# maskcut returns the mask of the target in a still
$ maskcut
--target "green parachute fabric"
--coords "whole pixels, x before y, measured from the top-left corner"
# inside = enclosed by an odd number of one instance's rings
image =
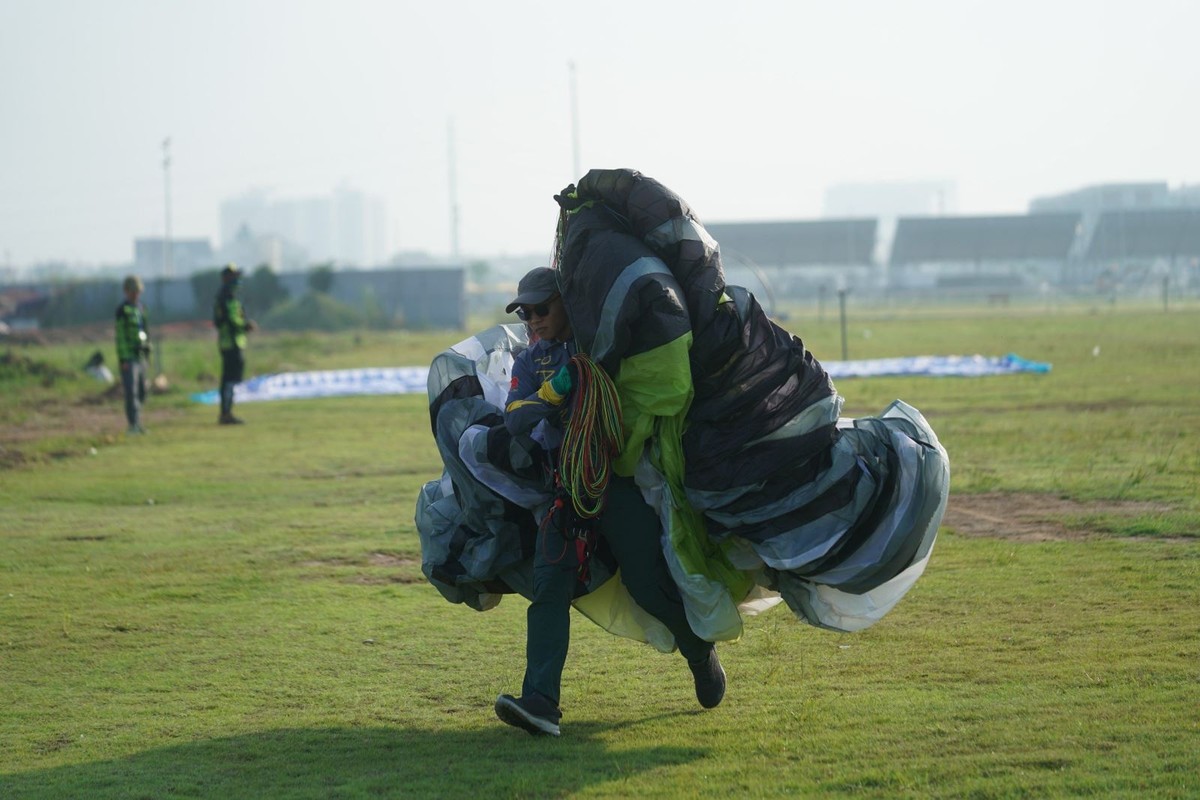
[[[690,334],[620,361],[616,382],[626,429],[626,443],[613,469],[620,474],[633,475],[639,461],[645,459],[644,471],[638,483],[659,485],[657,506],[665,533],[665,550],[671,572],[682,593],[691,626],[701,637],[716,641],[737,638],[741,632],[741,620],[736,603],[746,597],[754,587],[753,580],[730,563],[721,546],[708,538],[703,517],[687,502],[683,479],[685,468],[682,446],[682,433],[692,394],[687,355],[691,340]]]

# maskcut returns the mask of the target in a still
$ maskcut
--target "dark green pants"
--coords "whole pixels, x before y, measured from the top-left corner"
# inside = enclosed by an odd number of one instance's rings
[[[222,364],[220,391],[220,413],[222,417],[231,415],[234,401],[234,386],[243,380],[245,363],[243,350],[236,348],[226,350],[221,350]]]
[[[632,478],[614,477],[609,486],[605,510],[600,521],[600,531],[620,567],[621,580],[639,606],[664,623],[674,636],[681,654],[690,661],[706,658],[712,645],[698,637],[690,628],[678,590],[669,573],[660,545],[661,526],[655,511],[646,504]],[[569,647],[570,603],[574,596],[578,567],[574,543],[565,541],[555,530],[539,532],[533,570],[533,598],[527,614],[527,664],[522,691],[523,696],[537,692],[559,703],[561,676]]]

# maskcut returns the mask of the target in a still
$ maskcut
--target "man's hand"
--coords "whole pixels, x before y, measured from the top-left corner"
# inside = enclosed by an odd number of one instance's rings
[[[565,364],[553,377],[550,382],[552,387],[557,394],[565,396],[571,391],[573,383],[571,374]]]
[[[550,382],[554,391],[560,395],[565,396],[571,392],[573,388],[577,386],[579,382],[578,375],[578,369],[573,361],[568,361],[554,376]]]

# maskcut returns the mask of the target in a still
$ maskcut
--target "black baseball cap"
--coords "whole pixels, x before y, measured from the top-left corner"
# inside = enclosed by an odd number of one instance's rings
[[[520,281],[518,285],[518,294],[506,308],[506,313],[511,313],[520,306],[527,305],[536,305],[547,301],[559,293],[557,277],[557,272],[553,269],[546,267],[538,267],[527,273]]]

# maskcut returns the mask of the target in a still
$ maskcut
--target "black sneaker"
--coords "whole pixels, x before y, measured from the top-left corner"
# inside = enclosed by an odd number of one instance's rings
[[[536,693],[526,697],[516,698],[506,694],[500,695],[495,704],[495,710],[498,717],[507,724],[524,729],[534,735],[548,734],[554,736],[560,736],[559,722],[561,718],[561,713],[556,705],[541,695]]]
[[[725,694],[726,682],[726,676],[718,658],[715,647],[713,647],[706,658],[695,662],[689,661],[688,663],[694,677],[696,697],[703,708],[714,708],[720,704]]]
[[[231,414],[226,414],[219,417],[219,424],[224,425],[238,425],[245,424],[243,420]]]

